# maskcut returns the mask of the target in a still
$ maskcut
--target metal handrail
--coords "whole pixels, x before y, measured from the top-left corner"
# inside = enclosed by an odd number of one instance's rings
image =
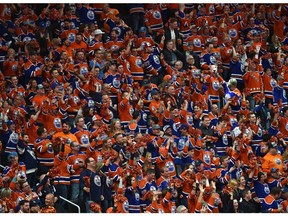
[[[78,211],[78,213],[82,213],[81,212],[80,206],[63,197],[61,196],[58,197],[63,200],[76,207],[77,207]]]

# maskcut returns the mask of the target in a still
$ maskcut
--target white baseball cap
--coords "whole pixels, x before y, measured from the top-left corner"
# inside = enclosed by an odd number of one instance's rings
[[[104,34],[104,31],[103,33],[101,29],[97,29],[94,31],[94,35]]]

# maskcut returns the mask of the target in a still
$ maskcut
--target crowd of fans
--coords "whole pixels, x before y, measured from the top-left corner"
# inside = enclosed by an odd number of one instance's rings
[[[288,90],[288,18],[288,5],[282,4],[129,4],[125,5],[93,4],[0,4],[0,142],[1,146],[0,211],[28,213],[78,212],[74,206],[65,201],[66,199],[80,206],[82,212],[133,213],[149,212],[170,213],[227,213],[288,212],[287,162],[288,122],[287,94]]]

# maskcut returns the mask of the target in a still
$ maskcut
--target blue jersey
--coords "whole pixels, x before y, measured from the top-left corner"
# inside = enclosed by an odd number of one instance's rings
[[[264,199],[264,198],[269,195],[270,191],[270,189],[267,183],[261,184],[263,183],[261,183],[257,180],[258,181],[254,181],[254,186],[251,191],[256,193],[257,197],[261,200],[262,203]]]

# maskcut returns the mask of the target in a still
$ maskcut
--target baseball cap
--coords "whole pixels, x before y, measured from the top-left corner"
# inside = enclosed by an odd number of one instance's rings
[[[270,171],[270,173],[276,173],[279,169],[275,167],[273,167]]]
[[[152,44],[150,42],[146,42],[145,45],[145,47],[152,47]]]
[[[94,31],[94,35],[104,34],[104,33],[101,29],[97,29]]]
[[[284,193],[288,192],[288,188],[286,187],[285,186],[282,190],[282,193]]]
[[[51,90],[52,88],[54,90],[57,86],[58,88],[58,83],[54,82],[53,83],[51,86]],[[40,85],[41,85],[41,84],[40,83]]]
[[[144,26],[140,28],[139,31],[140,32],[147,32],[146,26],[145,28]]]
[[[8,157],[9,158],[14,157],[18,157],[18,156],[17,152],[11,152]]]
[[[158,124],[154,124],[152,127],[153,131],[155,129],[160,129],[160,126]]]
[[[151,95],[152,96],[159,94],[159,91],[157,89],[153,89],[155,90],[152,90]]]
[[[200,166],[202,163],[202,161],[200,160],[196,160],[195,162],[195,166]]]
[[[170,128],[172,127],[169,125],[165,125],[163,128],[164,133],[165,132]]]
[[[273,141],[274,142],[270,142],[268,146],[270,148],[277,148],[278,147],[277,143]]]
[[[182,124],[179,128],[179,130],[184,129],[188,130],[188,128],[189,128],[187,124]]]
[[[9,120],[7,123],[7,125],[8,127],[12,125],[13,124],[15,124],[13,120]]]
[[[237,80],[235,78],[231,78],[228,83],[231,85],[236,86],[237,84]]]
[[[41,84],[38,84],[37,86],[37,90],[45,87]]]

